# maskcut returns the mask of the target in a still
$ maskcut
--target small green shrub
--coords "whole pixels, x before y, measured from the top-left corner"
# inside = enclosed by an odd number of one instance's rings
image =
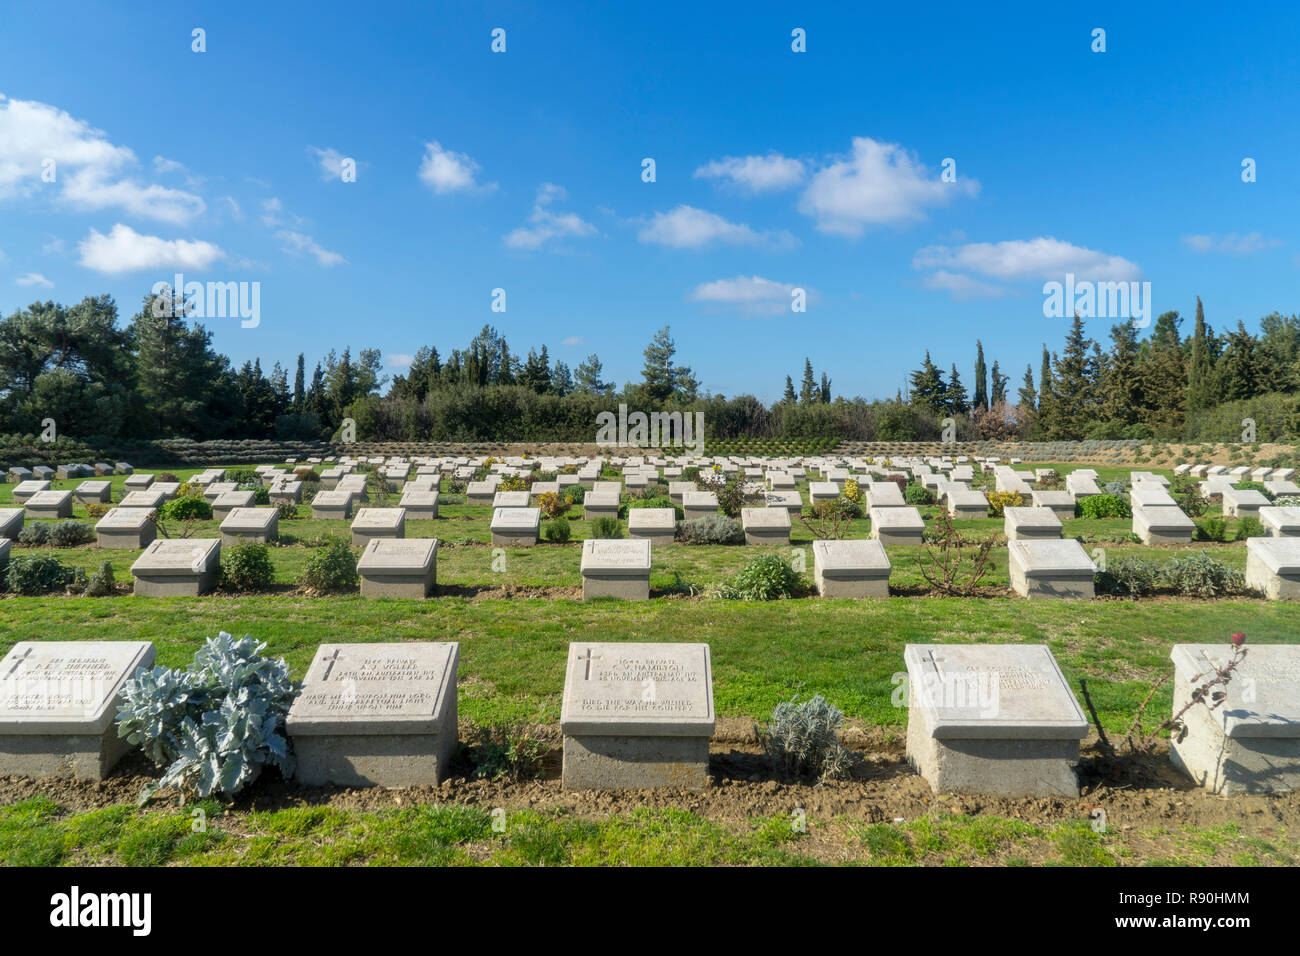
[[[1081,518],[1112,518],[1131,517],[1131,512],[1128,503],[1121,494],[1108,493],[1100,495],[1091,495],[1081,498],[1078,503],[1078,510]]]
[[[1252,515],[1242,517],[1238,520],[1237,531],[1237,540],[1244,540],[1254,537],[1262,537],[1265,533],[1264,528],[1260,520],[1256,517]]]
[[[298,506],[293,502],[289,500],[280,500],[275,506],[277,516],[277,520],[293,520],[298,518]]]
[[[65,548],[77,547],[95,540],[95,533],[92,527],[84,522],[76,521],[60,521],[49,529],[48,542],[52,547]]]
[[[744,544],[745,538],[742,524],[735,519],[717,515],[713,515],[682,521],[677,525],[675,537],[678,542],[694,545],[735,545]]]
[[[719,506],[724,515],[731,518],[737,518],[746,502],[743,477],[739,475],[734,475],[721,485],[714,487]]]
[[[223,550],[221,557],[221,579],[223,587],[237,591],[260,591],[270,587],[274,579],[274,571],[268,546],[264,543],[248,541],[239,543]]]
[[[1163,584],[1180,594],[1209,598],[1241,593],[1245,590],[1244,574],[1240,571],[1230,568],[1203,551],[1196,554],[1178,557],[1164,566],[1161,577]]]
[[[89,577],[85,591],[86,596],[93,597],[101,597],[110,596],[116,592],[115,575],[110,561],[103,561],[96,572]]]
[[[475,776],[481,779],[516,782],[540,777],[548,747],[536,726],[519,723],[500,727],[480,728],[477,733],[477,751],[474,755]]]
[[[1021,507],[1024,503],[1023,496],[1018,492],[1008,492],[988,491],[986,496],[992,515],[996,517],[1003,517],[1005,507]]]
[[[597,539],[618,539],[624,537],[621,523],[617,517],[603,516],[593,520],[590,527],[591,537]]]
[[[8,589],[15,594],[30,596],[45,594],[66,589],[72,584],[75,578],[74,569],[63,564],[53,557],[43,556],[19,555],[11,557],[5,574],[5,579]]]
[[[921,483],[914,482],[907,485],[904,491],[904,499],[907,505],[916,506],[923,506],[935,504],[934,495]]]
[[[799,587],[800,579],[787,560],[779,554],[768,553],[752,559],[739,571],[731,584],[722,586],[719,590],[719,596],[731,600],[755,600],[764,601],[791,598]]]
[[[156,473],[154,477],[154,482],[175,483],[179,483],[180,479],[173,473],[168,472],[164,472]]]
[[[1202,516],[1208,508],[1209,503],[1202,494],[1198,480],[1189,476],[1177,476],[1173,480],[1169,490],[1170,495],[1181,510],[1190,517],[1194,518]]]
[[[1107,562],[1106,570],[1098,572],[1094,578],[1098,590],[1104,593],[1128,597],[1141,597],[1153,593],[1159,585],[1161,578],[1161,567],[1158,562],[1135,557],[1117,557]]]
[[[247,636],[237,641],[225,632],[208,639],[195,655],[188,671],[158,667],[139,672],[126,683],[117,717],[117,735],[139,745],[158,767],[167,767],[159,782],[146,786],[139,797],[142,803],[161,787],[176,786],[185,794],[205,798],[216,792],[234,795],[257,778],[265,765],[276,766],[287,779],[295,765],[284,730],[286,715],[298,689],[290,679],[288,663],[262,656],[265,645]]]
[[[1221,517],[1211,517],[1195,523],[1197,530],[1196,536],[1198,540],[1214,542],[1225,542],[1227,538],[1227,520]]]
[[[301,582],[304,586],[322,593],[356,590],[359,583],[356,559],[347,540],[332,536],[307,562]]]
[[[846,777],[856,761],[856,756],[839,741],[837,731],[843,719],[843,713],[819,694],[805,702],[799,704],[796,699],[780,703],[774,708],[767,729],[757,731],[766,753],[779,772],[789,775],[813,777],[822,780]]]
[[[202,496],[184,495],[163,503],[159,509],[159,516],[164,520],[187,521],[198,521],[211,520],[213,516],[211,504]]]
[[[25,546],[37,547],[47,544],[50,528],[48,524],[35,523],[23,527],[18,536],[18,543]]]
[[[571,536],[571,525],[565,517],[555,517],[548,522],[543,530],[543,538],[551,543],[563,544],[569,541]]]

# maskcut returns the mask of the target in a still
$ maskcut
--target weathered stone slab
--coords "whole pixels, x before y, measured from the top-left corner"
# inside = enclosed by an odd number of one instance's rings
[[[127,492],[119,503],[119,507],[158,509],[167,499],[163,492],[151,489]]]
[[[1260,508],[1259,518],[1268,536],[1275,537],[1300,537],[1300,507],[1289,507],[1269,506]],[[0,526],[4,522],[0,518]],[[4,531],[0,531],[2,537]]]
[[[747,545],[763,546],[772,545],[788,547],[790,542],[791,520],[789,511],[782,508],[773,509],[765,508],[741,508],[741,517]]]
[[[30,479],[18,483],[13,489],[12,496],[15,504],[24,505],[33,496],[41,492],[50,490],[52,486],[50,481],[46,480]]]
[[[709,740],[715,728],[710,653],[707,644],[585,643],[570,644],[561,720],[563,736],[563,787],[570,789],[637,789],[663,787],[701,789],[708,785]]]
[[[19,641],[0,662],[0,776],[10,774],[34,777],[56,776],[101,780],[133,745],[117,736],[114,720],[124,683],[139,670],[153,664],[155,651],[151,642],[76,641],[69,642]]]
[[[1074,518],[1076,507],[1075,498],[1069,491],[1061,490],[1032,490],[1030,496],[1033,507],[1050,509],[1058,519],[1062,521]]]
[[[399,502],[400,507],[405,510],[408,519],[415,520],[432,520],[438,517],[439,492],[435,490],[430,491],[414,489],[408,484]]]
[[[1012,589],[1025,598],[1067,598],[1090,599],[1095,596],[1094,585],[1095,567],[1077,539],[1060,540],[1017,540],[1008,542],[1010,580]]]
[[[275,508],[239,507],[231,510],[222,521],[219,527],[223,546],[229,546],[251,542],[267,544],[278,540],[278,514]]]
[[[71,491],[48,490],[38,492],[28,497],[24,505],[27,517],[33,519],[60,519],[72,517],[73,495]]]
[[[964,490],[950,489],[948,493],[948,512],[954,518],[980,518],[987,517],[989,508],[987,500],[983,493],[975,490]]]
[[[374,537],[369,539],[357,565],[361,583],[361,595],[367,598],[391,597],[395,598],[424,599],[432,593],[436,584],[436,560],[439,543],[437,539]]]
[[[322,490],[315,495],[311,503],[312,518],[318,520],[345,520],[350,517],[353,503],[353,496],[349,491],[337,488],[333,490]]]
[[[372,538],[404,538],[406,513],[402,507],[386,508],[373,507],[360,509],[350,525],[352,546],[365,546]]]
[[[490,529],[491,533],[491,542],[493,546],[532,546],[536,545],[540,528],[541,512],[539,508],[494,508]]]
[[[583,542],[580,570],[583,578],[583,600],[601,597],[612,597],[630,600],[645,600],[649,598],[649,577],[651,565],[651,541],[647,539],[588,539]]]
[[[530,507],[531,501],[530,491],[498,491],[494,496],[492,503],[493,508],[525,508]]]
[[[90,480],[81,482],[74,491],[75,498],[83,504],[98,503],[108,503],[111,499],[111,482],[104,480]]]
[[[909,677],[907,752],[909,760],[937,793],[951,792],[1014,795],[1079,795],[1075,768],[1079,758],[1079,742],[1088,733],[1088,722],[1048,648],[1042,645],[908,645],[904,655]]]
[[[1028,539],[1060,539],[1062,532],[1061,521],[1052,509],[1045,507],[1024,507],[1006,506],[1004,510],[1004,533],[1009,541]]]
[[[872,538],[878,540],[883,546],[918,546],[922,544],[925,524],[917,508],[912,507],[888,508],[869,511]]]
[[[620,497],[618,492],[598,491],[594,490],[586,493],[583,503],[583,515],[585,520],[592,520],[603,517],[617,517],[620,505]]]
[[[296,780],[303,785],[376,786],[391,788],[438,785],[445,777],[458,746],[456,675],[459,655],[458,643],[411,642],[368,644],[321,644],[306,675],[301,692],[291,707],[285,724],[297,757]]]
[[[1182,740],[1171,742],[1171,760],[1199,785],[1213,792],[1227,794],[1292,791],[1300,787],[1300,648],[1295,645],[1252,645],[1226,685],[1216,685],[1213,690],[1227,695],[1213,711],[1203,704],[1194,704],[1182,717],[1188,731]],[[1229,662],[1233,652],[1229,645],[1177,644],[1170,653],[1175,667],[1172,713],[1178,713],[1191,699],[1192,693]]]
[[[767,508],[782,508],[790,513],[792,519],[802,513],[803,503],[801,495],[796,491],[772,491],[765,494],[765,503]]]
[[[15,541],[22,529],[25,517],[24,508],[0,508],[0,539]]]
[[[120,506],[110,509],[95,525],[98,547],[105,549],[136,550],[146,548],[156,537],[156,511],[151,508],[133,508]]]
[[[1246,539],[1247,556],[1246,585],[1273,600],[1300,600],[1300,538],[1286,537],[1259,537]]]
[[[1175,505],[1161,506],[1140,506],[1133,507],[1132,530],[1148,546],[1164,544],[1186,544],[1191,542],[1196,530],[1195,522]]]
[[[884,598],[889,596],[888,582],[891,566],[883,545],[879,540],[857,539],[819,540],[813,542],[815,584],[820,595],[826,598]]]
[[[152,541],[130,569],[135,578],[134,591],[135,595],[152,597],[183,596],[197,597],[215,588],[219,569],[221,542],[219,538],[191,539],[157,539]]]
[[[656,547],[670,545],[674,542],[676,526],[675,510],[671,508],[630,508],[628,514],[628,529],[630,539],[648,540]]]
[[[905,507],[906,503],[901,490],[895,482],[873,482],[866,486],[864,493],[866,504],[869,510],[890,507]]]
[[[1233,488],[1223,490],[1223,510],[1225,515],[1239,518],[1246,517],[1258,517],[1260,507],[1270,506],[1270,501],[1263,493],[1250,489],[1244,490]]]
[[[715,492],[695,491],[688,491],[683,494],[683,512],[686,520],[717,515],[718,511],[718,502]]]
[[[255,494],[252,490],[245,491],[235,490],[222,493],[211,500],[214,520],[222,521],[230,515],[235,509],[252,509],[255,504]]]
[[[819,504],[836,500],[840,497],[840,486],[834,482],[826,481],[819,481],[809,483],[809,503],[814,507]]]

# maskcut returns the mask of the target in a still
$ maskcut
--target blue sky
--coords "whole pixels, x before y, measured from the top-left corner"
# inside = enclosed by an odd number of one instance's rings
[[[969,388],[977,336],[1016,385],[1044,342],[1059,349],[1065,320],[1044,318],[1042,283],[1065,276],[1150,282],[1154,314],[1176,308],[1190,319],[1199,294],[1215,328],[1300,309],[1300,189],[1293,164],[1300,151],[1300,13],[1291,5],[1136,4],[949,6],[626,4],[77,3],[5,5],[0,47],[0,313],[46,298],[69,303],[108,291],[127,320],[153,284],[182,271],[188,280],[261,283],[260,324],[212,318],[215,345],[235,361],[317,359],[332,347],[379,348],[395,370],[422,344],[461,348],[485,322],[499,327],[517,352],[542,343],[572,367],[595,351],[613,381],[638,379],[642,350],[656,329],[670,323],[683,360],[711,391],[778,399],[786,373],[799,379],[805,355],[831,376],[836,394],[891,397],[927,349],[944,369],[956,361]],[[807,290],[807,312],[790,312],[790,288]],[[338,176],[339,157],[356,159],[356,182]],[[494,288],[506,289],[506,312],[490,311]],[[492,29],[505,29],[506,52],[491,52]],[[192,52],[192,29],[206,31],[206,53]],[[791,51],[793,29],[806,30],[806,52]],[[42,160],[55,157],[55,182],[42,182]],[[655,159],[656,182],[642,182],[643,158]],[[1241,181],[1245,157],[1256,161],[1257,181]],[[1094,28],[1105,29],[1106,52],[1092,52]],[[1114,320],[1095,319],[1088,329],[1100,337]],[[957,181],[940,178],[950,157]]]

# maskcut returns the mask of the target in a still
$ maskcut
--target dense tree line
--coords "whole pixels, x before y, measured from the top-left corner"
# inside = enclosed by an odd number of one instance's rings
[[[1259,441],[1297,435],[1300,423],[1300,316],[1273,313],[1261,319],[1259,335],[1250,333],[1241,322],[1220,334],[1207,321],[1199,297],[1191,335],[1182,334],[1183,317],[1176,310],[1161,314],[1145,337],[1128,321],[1111,326],[1105,344],[1087,336],[1084,322],[1076,315],[1058,353],[1044,345],[1036,378],[1033,364],[1027,366],[1015,399],[1008,397],[1007,382],[994,361],[991,385],[985,386],[983,347],[976,341],[975,397],[968,403],[955,364],[947,381],[927,352],[921,366],[911,374],[908,403],[938,416],[957,417],[961,437],[1016,437],[1040,440],[1182,439],[1188,441],[1239,441],[1246,432],[1241,420],[1254,418]]]
[[[982,342],[976,341],[973,386],[968,390],[955,362],[946,373],[926,354],[907,391],[886,402],[833,396],[828,373],[817,374],[806,357],[799,387],[788,375],[782,399],[768,406],[751,394],[728,397],[702,390],[694,370],[679,362],[669,326],[659,330],[644,350],[640,381],[615,386],[594,353],[572,370],[541,345],[516,354],[499,331],[486,325],[462,348],[420,347],[405,372],[388,381],[378,349],[332,351],[311,366],[300,353],[291,370],[276,362],[268,372],[257,359],[237,367],[213,349],[210,332],[148,296],[128,323],[120,324],[113,298],[100,295],[71,306],[41,301],[0,320],[0,433],[35,435],[53,418],[59,433],[95,444],[155,438],[329,439],[349,417],[361,439],[468,441],[594,441],[597,416],[622,404],[639,411],[704,411],[708,437],[775,437],[902,441],[939,439],[944,418],[956,419],[959,438],[1067,439],[1168,438],[1235,440],[1243,416],[1257,419],[1260,440],[1296,434],[1300,370],[1300,316],[1266,315],[1256,336],[1242,325],[1219,334],[1206,323],[1200,300],[1192,333],[1184,337],[1178,312],[1162,314],[1144,338],[1128,323],[1111,327],[1107,347],[1087,336],[1083,322],[1076,317],[1058,354],[1044,345],[1039,369],[1029,366],[1015,395],[997,360],[987,367]]]

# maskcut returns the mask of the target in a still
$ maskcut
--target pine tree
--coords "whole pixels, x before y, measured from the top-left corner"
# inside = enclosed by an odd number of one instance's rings
[[[990,405],[990,399],[986,379],[985,358],[981,340],[977,340],[977,354],[975,366],[975,381],[973,401],[973,406],[977,409],[988,409]]]
[[[1009,381],[1009,377],[1000,373],[998,361],[994,360],[991,372],[991,390],[989,400],[989,406],[996,406],[1006,402],[1006,388]]]
[[[670,333],[670,327],[666,325],[658,331],[644,351],[643,384],[646,393],[654,402],[662,404],[676,395],[688,401],[693,400],[698,384],[690,368],[673,364],[677,349]]]
[[[1038,402],[1037,392],[1035,387],[1031,365],[1027,364],[1026,371],[1023,379],[1023,383],[1018,392],[1018,405],[1027,413],[1036,410]]]
[[[575,374],[575,389],[579,392],[604,395],[613,389],[613,385],[602,380],[603,366],[597,355],[593,353],[578,365]]]
[[[971,411],[966,390],[959,377],[958,370],[954,362],[951,368],[950,378],[946,396],[947,410],[954,415],[964,415]]]
[[[305,387],[305,359],[303,353],[298,353],[292,403],[292,410],[295,415],[304,413],[306,396]]]
[[[799,394],[800,403],[806,405],[816,403],[820,396],[810,359],[806,358],[804,372]]]
[[[1051,356],[1045,343],[1043,344],[1038,391],[1038,404],[1036,420],[1036,435],[1046,435],[1048,427],[1054,427],[1054,394],[1052,378],[1052,363]]]
[[[821,376],[820,393],[820,402],[824,404],[830,404],[832,400],[831,381],[824,371]]]
[[[933,363],[927,349],[922,367],[911,374],[909,400],[912,405],[929,409],[936,414],[942,414],[946,411],[947,399],[947,388],[941,373]]]
[[[1214,361],[1211,356],[1202,300],[1198,296],[1193,334],[1191,338],[1188,371],[1187,408],[1189,412],[1209,408],[1219,401],[1215,378]]]
[[[1102,399],[1098,417],[1102,422],[1118,422],[1128,426],[1138,421],[1144,410],[1139,371],[1139,349],[1136,332],[1131,322],[1123,322],[1112,326],[1110,333],[1112,344],[1103,372],[1101,389]]]
[[[785,390],[781,402],[787,405],[794,405],[797,401],[797,396],[793,384],[792,378],[787,374]]]
[[[1095,419],[1094,397],[1095,393],[1095,376],[1089,354],[1092,343],[1085,335],[1082,319],[1076,314],[1073,319],[1062,354],[1053,364],[1051,382],[1052,407],[1044,424],[1044,437],[1050,440],[1080,440],[1087,428]]]

